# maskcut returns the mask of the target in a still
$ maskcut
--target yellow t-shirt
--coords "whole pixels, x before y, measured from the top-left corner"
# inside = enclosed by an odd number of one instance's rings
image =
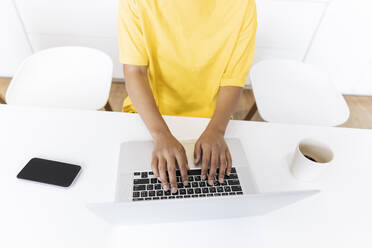
[[[257,26],[255,0],[119,0],[118,34],[120,50],[120,62],[128,65],[148,65],[148,77],[156,103],[162,115],[169,115],[203,117],[210,117],[214,114],[218,91],[221,86],[236,86],[243,87],[253,60],[254,54],[256,30]],[[128,97],[124,102],[123,111],[128,112],[136,112]]]

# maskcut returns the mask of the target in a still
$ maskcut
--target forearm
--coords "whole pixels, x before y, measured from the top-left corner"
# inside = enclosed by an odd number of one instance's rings
[[[212,129],[223,134],[224,134],[231,117],[240,97],[243,88],[239,87],[229,86],[225,86],[220,88],[217,99],[216,108],[213,116],[207,128],[208,129]]]
[[[142,66],[132,66],[124,65],[124,72],[126,80],[126,88],[129,96],[136,110],[140,115],[151,134],[154,139],[161,135],[166,134],[170,134],[169,128],[167,126],[159,111],[152,93],[150,85],[148,81],[147,74],[147,68]]]

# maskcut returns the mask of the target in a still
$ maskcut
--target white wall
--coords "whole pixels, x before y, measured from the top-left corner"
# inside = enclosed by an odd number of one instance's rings
[[[15,8],[14,7],[12,0],[0,0],[0,76],[8,77],[14,74],[19,64],[25,58],[31,54],[31,50],[26,36],[23,30],[22,24],[19,19]]]
[[[331,3],[328,12],[308,56],[306,62],[311,63],[320,67],[329,72],[334,83],[341,91],[350,94],[372,95],[372,0],[336,0]]]
[[[256,0],[257,4],[258,18],[258,25],[255,62],[265,59],[276,58],[282,58],[302,60],[313,36],[326,5],[326,1],[300,0]]]
[[[72,45],[79,45],[92,47],[100,49],[109,54],[115,62],[114,77],[122,79],[122,67],[119,63],[116,29],[117,0],[13,0],[17,5],[33,48],[36,51],[55,46]],[[328,70],[334,79],[335,84],[345,93],[362,94],[372,94],[371,73],[370,74],[372,54],[369,37],[372,29],[371,0],[334,0],[312,48],[306,61]],[[259,28],[257,38],[257,48],[255,62],[270,58],[286,58],[302,60],[309,46],[325,5],[330,0],[256,0],[259,14]]]
[[[65,0],[61,1],[53,0],[14,0],[17,4],[33,47],[35,51],[57,46],[73,45],[86,46],[99,49],[111,56],[114,62],[114,78],[123,78],[122,67],[119,63],[119,53],[116,30],[117,24],[117,0]]]
[[[101,49],[110,55],[115,62],[114,77],[122,78],[122,67],[119,63],[116,28],[117,0],[66,0],[62,1],[50,0],[14,0],[18,6],[34,49],[36,51],[55,46],[70,45],[82,45]],[[259,29],[257,39],[257,46],[256,61],[268,58],[276,57],[298,59],[302,59],[324,7],[324,0],[257,0],[259,19]]]

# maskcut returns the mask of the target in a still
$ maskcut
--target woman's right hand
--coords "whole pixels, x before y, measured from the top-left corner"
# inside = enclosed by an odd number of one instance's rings
[[[163,134],[157,135],[154,139],[155,144],[152,155],[152,160],[151,164],[154,175],[162,182],[162,186],[165,191],[169,191],[169,182],[170,184],[171,192],[176,194],[177,190],[176,164],[178,166],[181,173],[181,178],[184,185],[188,185],[188,172],[189,168],[186,155],[185,150],[181,143],[170,133]],[[167,174],[168,170],[169,180]]]

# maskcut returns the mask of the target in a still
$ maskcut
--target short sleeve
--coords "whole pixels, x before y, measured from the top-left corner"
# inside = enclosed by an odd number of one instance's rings
[[[144,38],[143,31],[141,28],[140,18],[137,12],[137,3],[133,0],[119,0],[118,27],[118,38],[120,51],[120,55],[119,59],[122,64],[143,65],[148,65],[148,58],[147,56]]]
[[[245,16],[245,20],[242,26],[240,31],[234,48],[232,54],[223,74],[220,84],[220,86],[233,86],[244,87],[250,69],[253,61],[254,56],[256,35],[257,25],[257,14],[255,1],[253,0],[248,4]]]

